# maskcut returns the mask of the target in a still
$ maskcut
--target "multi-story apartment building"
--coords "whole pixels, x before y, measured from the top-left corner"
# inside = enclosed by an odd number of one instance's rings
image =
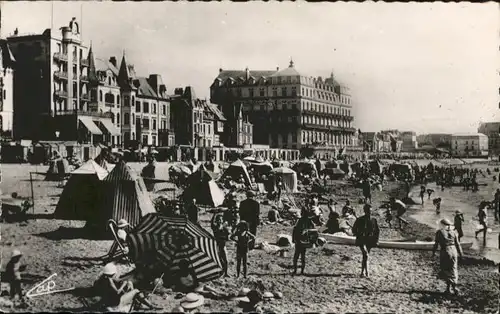
[[[118,70],[116,67],[116,59],[111,59],[107,61],[94,57],[91,46],[88,53],[89,67],[90,98],[89,111],[93,112],[97,112],[108,116],[110,120],[106,120],[100,127],[107,130],[105,141],[114,145],[120,145],[122,136],[120,128],[121,106],[121,97],[120,88],[118,84]]]
[[[91,96],[92,100],[90,110],[105,115],[111,119],[102,126],[109,131],[110,140],[114,145],[135,146],[139,144],[147,146],[169,146],[174,145],[174,133],[170,128],[170,102],[165,85],[160,75],[151,74],[148,78],[137,76],[133,65],[128,64],[124,54],[119,67],[115,56],[106,61],[94,57],[91,50],[89,56],[89,76],[91,80]]]
[[[236,71],[220,70],[218,75],[211,87],[211,102],[219,105],[229,122],[236,105],[241,104],[243,113],[248,115],[250,123],[257,127],[253,130],[253,143],[258,144],[266,144],[273,148],[299,148],[309,145],[321,145],[333,148],[352,147],[357,146],[356,130],[353,126],[352,106],[349,88],[337,82],[332,75],[328,79],[316,78],[305,75],[296,70],[292,60],[288,68],[264,71]]]
[[[385,133],[388,131],[384,131],[379,133],[375,132],[365,132],[362,134],[363,144],[363,150],[365,151],[377,153],[382,152],[386,153],[397,152],[401,152],[403,145],[403,141],[398,139],[391,133]]]
[[[49,29],[38,35],[19,35],[17,31],[6,39],[16,60],[16,66],[14,74],[14,119],[13,123],[14,137],[20,139],[77,141],[82,144],[95,144],[103,141],[105,135],[98,125],[108,123],[109,117],[98,112],[91,112],[89,106],[90,101],[89,88],[87,48],[81,41],[78,23],[74,17],[69,25],[61,28],[59,34]],[[88,158],[89,147],[84,155]]]
[[[226,119],[220,110],[216,106],[196,97],[195,90],[189,86],[185,88],[175,88],[175,94],[171,99],[171,122],[176,135],[176,144],[181,145],[187,145],[195,147],[208,147],[219,146],[221,142],[220,138],[224,131],[224,123]]]
[[[253,124],[249,121],[249,117],[248,113],[244,113],[243,108],[243,104],[237,102],[232,108],[228,108],[225,112],[229,115],[224,134],[224,142],[226,146],[231,147],[241,147],[251,145],[253,144]]]
[[[402,151],[409,152],[413,151],[418,148],[418,144],[416,132],[412,131],[404,131],[400,133],[400,139],[402,142]]]
[[[15,60],[6,40],[0,40],[0,129],[2,138],[8,137],[12,137],[13,123],[13,71]]]
[[[456,157],[483,157],[488,156],[488,137],[485,135],[480,133],[472,134],[467,134],[453,134],[451,140],[451,154]]]
[[[485,134],[488,138],[488,145],[489,155],[492,156],[496,156],[500,155],[500,122],[486,122],[488,123],[483,123],[479,126],[478,130],[478,134],[479,133]]]
[[[417,140],[420,146],[426,145],[430,145],[439,148],[447,149],[451,149],[451,139],[452,135],[450,134],[438,133],[434,133],[430,134],[422,134],[417,136]]]

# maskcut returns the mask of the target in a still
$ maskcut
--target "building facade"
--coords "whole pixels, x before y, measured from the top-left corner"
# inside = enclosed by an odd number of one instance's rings
[[[410,131],[404,131],[400,133],[400,139],[402,142],[402,148],[401,148],[403,152],[410,152],[414,151],[418,148],[418,144],[416,132]]]
[[[459,157],[484,157],[488,156],[488,138],[486,135],[479,133],[475,134],[453,134],[451,140],[451,152],[452,156]]]
[[[215,105],[196,97],[196,93],[192,87],[188,85],[185,89],[176,87],[175,92],[171,99],[171,122],[176,134],[175,140],[177,145],[196,147],[209,147],[220,146],[221,142],[221,137],[224,133],[224,125],[226,119],[220,110]]]
[[[492,156],[496,156],[500,155],[500,122],[486,122],[488,123],[483,123],[479,126],[478,130],[478,134],[479,133],[485,134],[488,138],[488,147],[489,155]]]
[[[13,100],[14,102],[13,94],[14,70],[15,60],[6,40],[0,40],[0,129],[2,138],[12,138],[13,124]]]
[[[11,49],[16,62],[14,77],[14,108],[13,131],[15,139],[78,141],[81,144],[88,144],[92,145],[104,142],[107,130],[103,133],[99,125],[105,123],[109,123],[109,119],[106,115],[90,111],[90,103],[87,48],[81,41],[79,26],[74,17],[67,26],[61,28],[59,33],[54,32],[50,29],[45,30],[41,35],[21,35],[16,31],[14,35],[7,38],[7,42]]]
[[[335,148],[353,147],[357,145],[357,139],[354,135],[356,130],[353,126],[351,96],[348,87],[340,84],[334,79],[333,74],[328,79],[315,78],[302,74],[296,69],[292,60],[288,68],[264,71],[250,71],[247,67],[246,71],[229,71],[220,69],[219,74],[211,87],[211,101],[220,106],[226,118],[232,116],[236,105],[242,105],[242,113],[248,115],[249,122],[258,127],[253,130],[253,143],[267,145],[273,148],[286,148],[299,149],[306,146],[325,145]]]

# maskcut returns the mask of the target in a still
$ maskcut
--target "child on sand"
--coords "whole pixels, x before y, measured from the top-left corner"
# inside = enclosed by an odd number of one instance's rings
[[[241,264],[243,264],[243,274],[246,279],[247,275],[247,262],[249,247],[249,242],[255,239],[255,236],[249,232],[249,224],[245,221],[241,221],[236,227],[235,232],[231,236],[232,240],[236,241],[236,245],[237,249],[236,248],[237,268],[237,277],[239,277],[241,269]]]
[[[21,265],[20,262],[22,254],[18,249],[13,249],[12,256],[8,263],[6,267],[5,277],[6,281],[10,284],[10,296],[13,300],[17,295],[21,301],[23,298],[23,294],[21,284],[21,272],[26,269],[26,265]]]
[[[435,198],[433,201],[433,203],[436,209],[436,214],[439,214],[440,212],[441,202],[441,198]]]
[[[464,235],[462,226],[464,221],[463,213],[459,210],[457,210],[455,214],[454,220],[454,224],[455,230],[457,233],[459,241],[461,240],[461,239]]]

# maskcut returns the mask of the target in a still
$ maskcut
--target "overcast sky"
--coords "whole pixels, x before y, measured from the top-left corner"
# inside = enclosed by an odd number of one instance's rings
[[[91,41],[96,56],[107,59],[114,54],[120,61],[124,49],[129,62],[135,65],[137,75],[146,76],[150,73],[161,73],[170,93],[176,87],[193,86],[199,97],[209,97],[209,87],[217,75],[219,68],[238,70],[250,69],[261,70],[287,67],[291,56],[298,71],[310,76],[329,76],[333,69],[336,79],[350,86],[354,101],[355,125],[365,131],[376,131],[386,127],[423,132],[476,132],[479,121],[500,121],[499,107],[499,30],[500,12],[498,4],[442,3],[262,3],[169,3],[53,2],[53,24],[55,29],[66,25],[73,15],[80,21],[83,39],[88,45]],[[2,4],[2,36],[9,36],[17,26],[21,34],[27,32],[40,33],[51,25],[51,2],[6,2]]]

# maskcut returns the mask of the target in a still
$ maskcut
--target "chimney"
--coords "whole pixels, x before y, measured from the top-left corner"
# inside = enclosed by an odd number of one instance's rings
[[[114,57],[110,57],[109,62],[115,67],[117,67],[117,62],[116,57],[112,56]]]
[[[280,68],[278,67],[276,67],[276,71],[279,71]]]
[[[248,68],[248,66],[245,70],[245,76],[246,80],[248,80],[250,76],[250,72]]]
[[[224,70],[222,68],[219,68],[219,73],[220,73]]]

